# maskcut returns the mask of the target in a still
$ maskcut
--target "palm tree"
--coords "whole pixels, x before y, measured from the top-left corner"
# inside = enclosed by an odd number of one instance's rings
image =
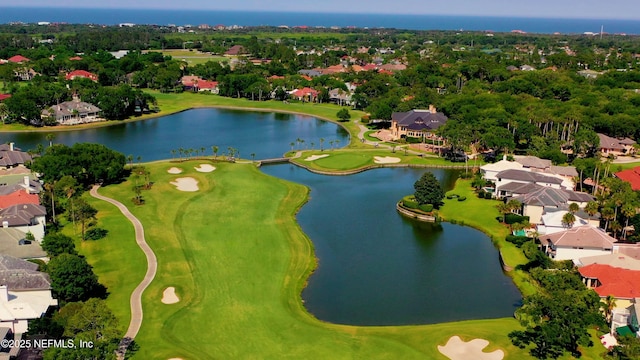
[[[576,203],[571,203],[569,206],[569,212],[573,214],[576,214],[580,209],[578,204]]]
[[[622,206],[621,211],[622,213],[625,218],[626,224],[625,222],[625,227],[623,231],[623,237],[626,241],[627,232],[627,229],[629,225],[629,222],[630,218],[636,215],[636,210],[634,206],[630,204],[627,203]]]
[[[325,150],[323,149],[323,145],[325,140],[324,138],[320,138],[320,149],[321,151]]]
[[[613,220],[615,217],[615,213],[613,209],[609,207],[606,207],[601,210],[601,214],[602,218],[606,221],[605,224],[604,230],[606,233],[610,220]]]
[[[200,148],[201,156],[204,156],[206,148],[203,146]]]
[[[340,142],[340,141],[341,140],[337,139],[333,142],[335,142],[336,147],[338,147]]]
[[[299,138],[298,139],[297,137],[296,142],[298,145],[298,149],[300,149],[300,144],[301,144],[303,140]]]
[[[605,316],[607,323],[611,324],[612,316],[612,312],[613,310],[616,306],[616,300],[614,296],[610,295],[609,295],[604,299],[603,303],[603,307],[605,311]]]
[[[511,208],[505,203],[502,202],[496,206],[498,210],[503,216],[503,223],[506,223],[506,215],[510,213],[511,213]]]
[[[49,142],[49,147],[53,146],[52,145],[53,140],[55,139],[55,135],[52,133],[48,133],[46,136],[46,138]]]
[[[610,224],[610,229],[612,232],[613,237],[617,239],[617,233],[622,230],[622,226],[621,225],[617,220],[613,220]]]
[[[255,159],[256,154],[255,153],[251,153],[250,155],[252,159],[252,163],[253,161],[254,163]]]
[[[182,162],[182,155],[185,154],[185,151],[183,147],[180,147],[178,150],[180,154],[180,162]]]
[[[522,206],[520,202],[514,199],[510,199],[506,204],[510,211],[511,212],[517,211],[519,212]]]
[[[131,154],[127,156],[127,160],[132,168],[133,166],[133,154],[132,156]]]
[[[586,204],[585,209],[585,210],[590,217],[593,217],[598,211],[599,206],[597,202],[595,201],[590,201]]]
[[[313,142],[310,143],[311,147],[311,150],[314,150],[315,143]]]
[[[174,159],[177,151],[174,149],[173,149],[170,151],[172,155],[172,159]]]
[[[293,142],[292,141],[289,145],[291,146],[291,150],[293,153],[294,149],[295,143]]]
[[[333,150],[333,148],[334,140],[330,140],[329,142],[331,146],[331,150]]]
[[[214,158],[217,158],[217,154],[219,150],[219,147],[217,146],[212,146],[212,151],[214,155]]]
[[[44,185],[45,189],[50,192],[49,193],[51,198],[52,214],[52,223],[56,223],[55,203],[55,191],[54,193],[55,187],[55,183],[45,183]]]
[[[573,224],[574,224],[576,219],[574,214],[571,212],[567,212],[562,218],[562,224],[567,228],[572,228]]]

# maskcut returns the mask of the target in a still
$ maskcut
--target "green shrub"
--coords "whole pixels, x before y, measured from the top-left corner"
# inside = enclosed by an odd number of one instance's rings
[[[514,244],[519,248],[525,243],[531,240],[529,237],[523,236],[518,236],[510,234],[506,236],[506,241],[507,241]]]
[[[486,192],[482,190],[477,193],[478,198],[482,199],[486,198],[485,197]]]
[[[456,194],[449,194],[445,197],[448,199],[451,199],[456,198],[459,196]]]
[[[459,198],[458,196],[458,201],[464,201],[466,200],[466,196],[460,196]]]
[[[492,193],[488,192],[486,192],[485,195],[485,199],[492,199],[493,195]]]
[[[530,216],[521,216],[517,214],[510,213],[506,215],[505,219],[505,223],[507,224],[511,224],[523,222],[526,220],[528,222],[530,218],[528,217]]]
[[[403,205],[408,208],[413,209],[417,209],[419,205],[418,204],[418,203],[413,195],[408,195],[410,196],[405,196],[402,200]]]
[[[421,204],[423,205],[419,205],[419,209],[425,212],[431,212],[433,209],[433,205],[431,204]]]
[[[464,172],[459,175],[459,178],[464,179],[470,179],[474,177],[474,174],[471,172]]]

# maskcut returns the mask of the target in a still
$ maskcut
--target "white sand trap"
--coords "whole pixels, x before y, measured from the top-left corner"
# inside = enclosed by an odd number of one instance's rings
[[[195,167],[195,169],[196,171],[206,173],[214,171],[217,168],[209,164],[200,164],[199,167]]]
[[[438,350],[444,355],[453,360],[467,360],[471,359],[486,360],[502,360],[504,357],[504,353],[502,350],[498,350],[488,353],[483,352],[483,349],[489,345],[489,341],[482,339],[474,339],[468,342],[464,342],[459,336],[452,336],[448,341],[445,346],[438,345]]]
[[[328,154],[324,154],[322,155],[313,155],[308,157],[303,160],[305,161],[312,161],[323,158],[330,156]]]
[[[183,170],[179,168],[175,167],[173,167],[167,170],[167,172],[171,174],[179,174],[183,172]]]
[[[185,177],[183,178],[178,178],[174,181],[169,183],[171,184],[175,186],[176,186],[177,190],[181,191],[190,192],[194,192],[199,190],[198,183],[196,179],[189,177]]]
[[[173,287],[169,287],[164,290],[162,300],[161,300],[163,304],[174,304],[178,302],[179,302],[179,298],[177,296],[175,292],[175,288]]]
[[[170,360],[184,360],[181,358],[169,358],[171,359],[167,359]]]
[[[374,158],[374,162],[378,164],[386,164],[397,163],[401,162],[401,159],[396,157],[391,157],[387,156],[383,157],[375,156]]]

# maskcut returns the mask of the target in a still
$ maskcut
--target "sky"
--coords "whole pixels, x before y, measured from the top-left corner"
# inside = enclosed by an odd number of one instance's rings
[[[298,0],[192,0],[185,1],[165,0],[58,0],[54,2],[50,0],[22,0],[18,2],[11,2],[13,6],[32,7],[117,8],[176,9],[275,11],[306,12],[378,13],[409,14],[464,15],[487,16],[542,17],[613,19],[640,19],[640,0],[532,0],[528,1],[514,0],[322,0],[318,1]],[[10,1],[0,0],[0,7],[8,5],[1,4]]]

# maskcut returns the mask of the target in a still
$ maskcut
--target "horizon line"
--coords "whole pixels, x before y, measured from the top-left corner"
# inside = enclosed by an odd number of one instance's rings
[[[347,11],[319,11],[297,10],[287,10],[231,9],[199,8],[171,8],[165,7],[157,8],[135,7],[126,7],[74,6],[64,6],[12,5],[7,6],[0,4],[0,8],[7,8],[20,9],[24,8],[37,9],[64,9],[87,10],[135,10],[158,11],[173,11],[184,12],[195,11],[228,12],[267,13],[294,13],[317,14],[329,14],[334,15],[338,14],[365,15],[381,15],[404,16],[436,16],[459,17],[509,18],[530,19],[556,19],[579,20],[618,20],[629,21],[640,20],[640,17],[602,17],[598,18],[589,16],[585,17],[560,16],[550,15],[511,15],[501,14],[497,15],[483,14],[438,13],[403,13]]]

